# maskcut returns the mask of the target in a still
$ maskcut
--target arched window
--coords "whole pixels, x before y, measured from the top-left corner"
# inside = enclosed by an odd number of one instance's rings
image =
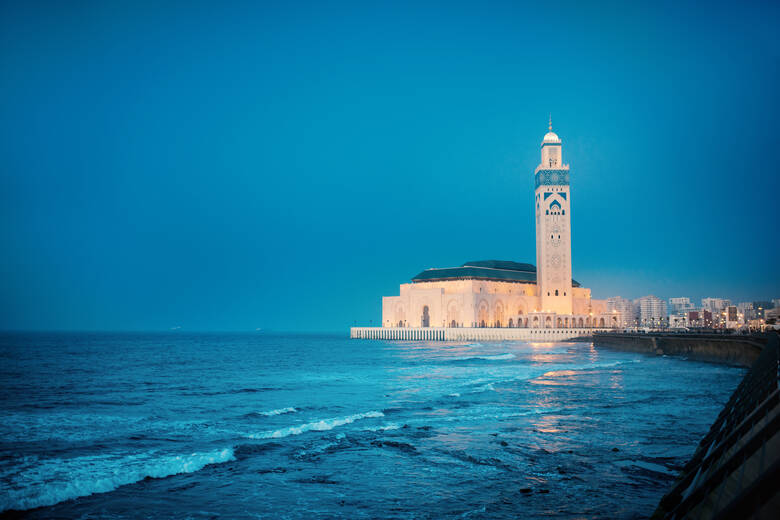
[[[508,326],[509,328],[513,328],[514,327],[514,323],[512,318],[510,318],[508,322]]]
[[[430,325],[430,321],[429,308],[426,304],[423,308],[423,310],[421,320],[421,326],[424,327],[429,327]]]
[[[555,296],[558,296],[559,295],[559,291],[557,290],[555,290]]]

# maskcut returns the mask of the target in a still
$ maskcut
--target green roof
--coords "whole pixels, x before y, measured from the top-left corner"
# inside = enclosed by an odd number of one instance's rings
[[[441,268],[433,268],[425,270],[411,279],[414,283],[463,279],[473,279],[536,284],[536,267],[531,264],[497,260],[466,261],[461,267]],[[572,279],[572,287],[580,287],[579,283]]]

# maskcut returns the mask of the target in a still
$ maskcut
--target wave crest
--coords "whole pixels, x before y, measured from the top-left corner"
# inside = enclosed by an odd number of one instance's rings
[[[271,431],[262,432],[245,436],[252,439],[261,439],[282,438],[294,435],[298,435],[310,431],[327,431],[337,427],[352,423],[358,420],[369,418],[377,418],[384,417],[384,413],[377,411],[370,411],[370,412],[355,414],[343,417],[325,419]]]
[[[287,407],[286,408],[276,409],[267,411],[263,411],[259,412],[259,415],[268,416],[273,416],[291,413],[294,413],[298,411],[295,407]]]
[[[235,459],[233,448],[203,453],[193,453],[189,455],[173,455],[159,456],[154,452],[135,455],[99,455],[79,457],[71,459],[53,459],[26,461],[25,467],[14,471],[13,479],[16,484],[14,489],[5,489],[0,496],[0,511],[13,510],[25,510],[52,505],[68,500],[93,494],[110,492],[122,486],[132,484],[148,478],[162,478],[179,474],[196,472],[208,465],[227,462]]]
[[[514,353],[504,353],[506,354],[492,355],[479,355],[469,356],[454,358],[454,361],[472,361],[476,360],[493,361],[497,361],[513,359],[516,357]]]

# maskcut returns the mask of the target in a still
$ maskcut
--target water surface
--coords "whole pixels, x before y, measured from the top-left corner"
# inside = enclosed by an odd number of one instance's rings
[[[0,511],[23,510],[28,517],[307,518],[643,518],[650,514],[745,373],[740,368],[597,349],[590,343],[463,343],[356,341],[337,336],[242,334],[3,334],[0,344]]]

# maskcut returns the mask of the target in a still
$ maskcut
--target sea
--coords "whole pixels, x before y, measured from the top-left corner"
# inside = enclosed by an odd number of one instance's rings
[[[343,335],[188,333],[179,331],[166,333],[2,333],[0,337],[0,516],[15,518],[315,519],[320,518],[648,518],[745,374],[744,368],[595,348],[591,342],[416,342],[349,340]]]

